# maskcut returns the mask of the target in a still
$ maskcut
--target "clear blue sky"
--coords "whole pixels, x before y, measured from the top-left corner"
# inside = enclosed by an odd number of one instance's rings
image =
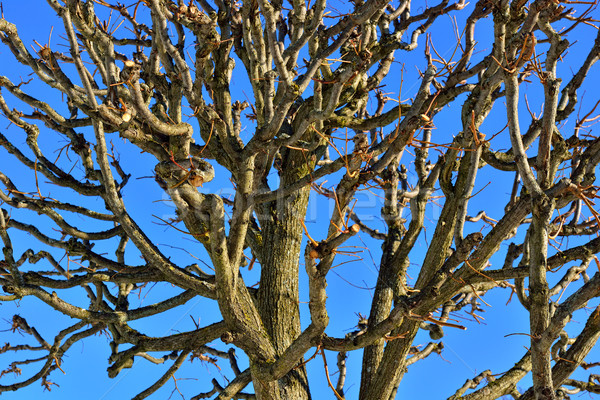
[[[440,399],[448,397],[468,379],[487,369],[500,373],[510,368],[525,352],[530,338],[526,334],[529,330],[528,316],[514,297],[509,303],[510,290],[496,290],[485,296],[484,320],[479,323],[463,312],[456,314],[459,323],[468,327],[466,331],[446,329],[443,340],[445,348],[441,356],[434,355],[410,367],[399,389],[398,398]],[[142,391],[162,375],[170,363],[157,366],[137,357],[133,369],[124,370],[114,379],[109,379],[106,372],[110,337],[99,335],[76,344],[64,357],[61,371],[54,371],[49,379],[61,386],[47,393],[36,383],[16,393],[5,393],[3,399],[47,398],[127,399]],[[122,167],[133,176],[124,193],[126,206],[136,220],[168,256],[181,265],[190,264],[205,256],[200,246],[185,235],[162,225],[152,214],[167,220],[175,211],[167,202],[167,197],[149,177],[153,174],[154,163],[151,157],[119,139],[115,133],[112,139],[121,156]],[[328,278],[329,335],[340,337],[355,329],[358,313],[368,315],[381,252],[380,245],[362,233],[348,243],[361,257],[340,258],[340,262],[351,261],[334,269]],[[55,51],[65,44],[60,22],[48,5],[42,0],[9,1],[3,3],[5,19],[16,24],[24,44],[35,47],[33,39],[46,45],[53,27],[50,44]],[[39,301],[27,298],[17,303],[0,303],[0,343],[32,343],[29,337],[10,332],[12,314],[20,314],[48,340],[74,321],[55,312]],[[221,320],[215,302],[198,298],[164,315],[132,323],[134,327],[156,336],[194,329],[192,318],[204,325]],[[470,215],[485,208],[490,216],[499,219],[510,194],[512,175],[497,173],[486,167],[474,191],[482,190],[469,204]],[[196,360],[185,364],[176,375],[178,388],[187,398],[212,388],[210,381],[214,377],[223,384],[234,376],[224,360],[219,361],[220,370],[213,365]],[[419,49],[410,55],[399,53],[398,59],[404,63],[402,99],[407,100],[416,92],[419,82],[415,64],[422,70],[425,65],[422,48],[426,36],[421,36]],[[460,129],[459,114],[464,96],[435,118],[434,142],[447,143]],[[320,240],[324,234],[321,223],[329,218],[333,205],[313,195],[306,222],[311,235]],[[313,399],[333,399],[334,395],[327,386],[321,358],[308,363]],[[431,34],[438,52],[446,56],[451,55],[455,42],[449,17],[443,16]],[[385,224],[379,220],[380,200],[373,194],[360,195],[356,210],[374,228],[385,230]],[[15,171],[16,161],[0,149],[0,169],[29,190],[35,190],[33,173]],[[361,351],[349,353],[346,393],[348,399],[357,398],[360,382]],[[15,63],[8,48],[2,44],[0,48],[0,75],[6,75],[16,83],[21,78],[26,82],[29,73]],[[579,42],[569,50],[565,64],[576,67],[593,41],[595,30],[590,27],[586,37],[569,38]],[[176,293],[170,285],[159,284],[141,289],[138,305],[148,305],[166,298],[167,293]],[[225,194],[233,192],[226,171],[217,170],[217,178],[201,190]],[[583,103],[588,106],[598,100],[599,71],[597,66],[591,73]],[[417,246],[424,252],[441,208],[431,204],[427,211],[428,229]],[[11,231],[17,257],[27,248],[39,249],[39,245],[26,235]],[[246,76],[234,75],[234,98],[242,101],[252,94]],[[24,144],[25,134],[0,117],[0,131],[20,145]],[[54,104],[61,102],[60,95],[32,83],[23,88]],[[484,126],[491,135],[504,125],[506,117],[498,106]],[[399,95],[401,63],[397,63],[387,82],[391,98]],[[42,126],[40,140],[48,148],[59,148],[65,145],[59,137]],[[491,40],[490,21],[483,21],[476,37],[483,49]],[[179,398],[172,380],[150,398],[154,399]],[[333,380],[337,380],[336,353],[328,353],[329,370]],[[68,196],[62,189],[43,184],[46,195]],[[257,268],[243,276],[248,285],[258,282],[259,272]],[[65,299],[84,306],[88,300],[79,293],[68,295]],[[14,357],[14,353],[0,354],[0,370],[5,369]],[[409,272],[414,280],[417,275],[420,254],[415,254]],[[494,267],[501,266],[506,249],[505,245],[491,261]],[[585,310],[575,316],[575,332],[584,326]],[[252,134],[254,127],[244,118],[244,139]],[[466,229],[488,233],[490,228],[474,224]],[[533,96],[539,93],[534,86],[524,85],[522,90]],[[424,345],[431,339],[423,332],[414,343]],[[143,262],[132,251],[127,261],[135,265]],[[18,381],[29,377],[33,370],[24,366]],[[597,347],[588,359],[600,361],[600,352]],[[302,302],[303,321],[308,321],[308,306]],[[92,201],[89,207],[102,211],[101,201]],[[500,149],[506,137],[499,136],[493,144]],[[50,230],[50,226],[37,217],[40,229]],[[239,350],[240,367],[244,369],[248,364]],[[13,381],[13,374],[1,378],[3,384]],[[455,14],[461,23],[469,11]],[[19,213],[20,219],[34,217],[31,213]],[[343,9],[345,2],[334,1],[333,6]],[[220,349],[228,349],[219,340],[213,345]],[[520,388],[527,388],[530,381],[524,380]],[[300,301],[306,301],[308,295],[304,290]],[[590,309],[599,304],[596,298]],[[66,113],[66,105],[58,106]],[[115,251],[108,245],[105,251]]]

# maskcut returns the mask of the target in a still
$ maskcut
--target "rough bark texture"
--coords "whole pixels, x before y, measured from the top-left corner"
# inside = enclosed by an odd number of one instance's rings
[[[598,364],[591,357],[599,338],[600,252],[597,172],[600,161],[600,140],[594,132],[600,101],[589,77],[600,55],[596,2],[491,0],[426,3],[380,0],[329,1],[325,0],[143,0],[127,6],[111,0],[47,0],[48,23],[53,25],[48,43],[26,41],[10,18],[26,23],[28,1],[6,3],[0,23],[3,63],[0,67],[0,112],[10,123],[0,134],[0,235],[3,257],[0,263],[1,309],[15,309],[1,354],[0,392],[22,390],[38,381],[48,390],[72,346],[108,336],[108,378],[114,378],[146,361],[166,367],[159,379],[132,383],[122,397],[163,399],[182,373],[199,378],[185,398],[300,400],[330,396],[368,400],[394,400],[414,363],[443,352],[445,335],[459,335],[482,320],[486,292],[504,290],[529,318],[528,345],[510,369],[485,364],[480,373],[445,389],[448,399],[490,400],[504,397],[557,400],[579,392],[600,393],[598,376],[584,371]],[[166,319],[194,302],[215,311],[218,322],[204,323],[216,315],[195,315],[181,331],[157,331],[156,316]],[[331,327],[328,321],[342,292],[345,299],[363,299],[353,318]],[[71,318],[71,326],[49,326],[37,318],[48,310]],[[227,382],[204,377],[204,363],[219,367]],[[345,381],[352,368],[360,369],[360,383]],[[314,384],[324,365],[327,385]],[[317,213],[307,225],[307,208],[315,206]],[[522,380],[531,371],[533,386],[524,388]],[[437,388],[436,369],[425,382]],[[153,305],[142,302],[149,293],[159,299]],[[362,350],[362,360],[349,356]],[[166,217],[163,203],[173,207]],[[491,312],[505,311],[502,303]]]
[[[265,327],[273,342],[273,345],[278,356],[282,355],[285,351],[301,333],[299,305],[299,262],[303,233],[302,224],[305,218],[311,188],[305,188],[267,204],[263,211],[269,214],[262,230],[263,252],[261,259],[261,283],[258,295],[259,310],[265,323]],[[311,399],[305,368],[299,368],[291,371],[278,381],[282,399]],[[288,168],[281,176],[280,187],[286,187],[304,176],[309,167],[299,151],[288,152],[285,162],[295,164],[296,168]]]

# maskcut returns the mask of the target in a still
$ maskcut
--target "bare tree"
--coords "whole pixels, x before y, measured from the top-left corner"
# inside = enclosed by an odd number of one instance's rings
[[[584,360],[600,336],[600,273],[590,274],[598,265],[600,215],[594,208],[600,140],[591,133],[599,102],[580,103],[586,77],[600,56],[600,40],[593,16],[597,2],[498,0],[442,2],[427,7],[406,1],[356,0],[336,11],[324,1],[141,0],[127,6],[108,0],[47,0],[64,27],[53,32],[59,45],[23,43],[16,26],[1,18],[0,38],[22,68],[26,81],[0,77],[0,110],[12,125],[0,143],[11,156],[11,168],[3,168],[0,222],[4,258],[0,264],[3,303],[33,297],[76,321],[52,339],[38,332],[35,315],[14,315],[11,329],[31,336],[29,344],[5,344],[1,353],[16,352],[15,359],[1,374],[18,373],[21,365],[39,365],[36,373],[0,387],[0,391],[15,391],[38,381],[50,387],[50,374],[61,367],[62,358],[72,345],[102,331],[111,337],[108,376],[115,377],[137,357],[170,365],[162,377],[134,398],[145,398],[162,386],[190,359],[229,360],[234,375],[227,386],[199,387],[194,398],[310,399],[306,362],[327,350],[339,353],[337,382],[328,382],[337,399],[345,399],[346,353],[364,349],[359,399],[393,399],[409,365],[441,351],[445,329],[461,334],[465,324],[452,319],[461,312],[477,318],[484,294],[493,289],[511,291],[530,317],[529,347],[509,371],[486,371],[447,390],[451,399],[495,399],[505,395],[523,399],[559,399],[580,391],[600,393],[597,374],[584,381],[570,378],[574,371],[598,365]],[[178,215],[167,223],[170,232],[183,231],[205,248],[204,264],[178,265],[132,215],[125,188],[131,176],[121,166],[117,151],[134,158],[130,143],[154,159],[155,198],[166,192]],[[368,313],[351,333],[332,338],[328,334],[327,281],[333,266],[346,257],[341,246],[357,234],[382,249]],[[200,296],[218,304],[223,321],[159,338],[133,328],[129,322],[161,314]],[[476,213],[468,207],[491,173],[509,179],[492,179],[487,190],[497,193],[511,192],[503,206]],[[179,291],[150,306],[131,307],[137,288],[164,281]],[[363,189],[383,199],[378,210],[385,228],[379,230],[352,208]],[[395,90],[404,83],[397,61],[415,53],[421,82],[408,100]],[[335,204],[331,213],[309,232],[304,223],[311,191]],[[454,22],[455,45],[449,53],[439,52],[428,35],[442,20]],[[223,186],[230,180],[236,194],[230,198],[199,188],[216,177]],[[241,371],[234,354],[208,344],[218,339],[248,356],[249,368]],[[18,231],[26,232],[44,250],[16,252]],[[252,93],[238,99],[231,79],[246,82]],[[414,340],[419,330],[428,330],[432,343],[418,349]],[[307,327],[301,327],[300,297],[309,299]],[[566,327],[575,312],[584,326],[569,336]],[[531,371],[534,386],[520,394],[517,385]],[[258,286],[246,284],[251,268],[261,269]],[[592,32],[597,39],[576,44],[577,57],[570,57],[569,48]],[[439,220],[428,223],[425,209],[438,207]],[[489,268],[492,256],[505,259],[501,268]],[[435,125],[454,119],[456,131]],[[43,93],[61,94],[63,101],[47,100]],[[306,294],[299,289],[299,277],[307,278]],[[127,254],[142,254],[139,266]],[[74,304],[77,292],[87,305]]]

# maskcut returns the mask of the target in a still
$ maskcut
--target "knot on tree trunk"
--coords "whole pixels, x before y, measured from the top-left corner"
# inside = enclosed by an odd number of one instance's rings
[[[192,157],[182,160],[176,160],[174,159],[161,162],[155,166],[156,177],[161,179],[165,184],[164,188],[174,188],[179,186],[186,182],[186,181],[197,187],[202,185],[203,183],[211,181],[215,177],[214,169],[210,163],[198,157]]]

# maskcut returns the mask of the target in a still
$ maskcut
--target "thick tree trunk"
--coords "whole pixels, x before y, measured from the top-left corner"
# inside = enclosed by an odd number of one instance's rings
[[[272,202],[267,210],[271,214],[263,229],[263,249],[261,271],[261,281],[259,293],[259,310],[265,327],[272,340],[277,355],[281,355],[301,332],[298,289],[299,261],[303,231],[302,226],[306,213],[310,191],[309,187],[287,197]],[[305,368],[296,368],[278,381],[282,399],[296,400],[311,399]],[[283,188],[302,176],[304,160],[298,157],[285,157],[285,162],[298,164],[298,168],[281,177]]]

